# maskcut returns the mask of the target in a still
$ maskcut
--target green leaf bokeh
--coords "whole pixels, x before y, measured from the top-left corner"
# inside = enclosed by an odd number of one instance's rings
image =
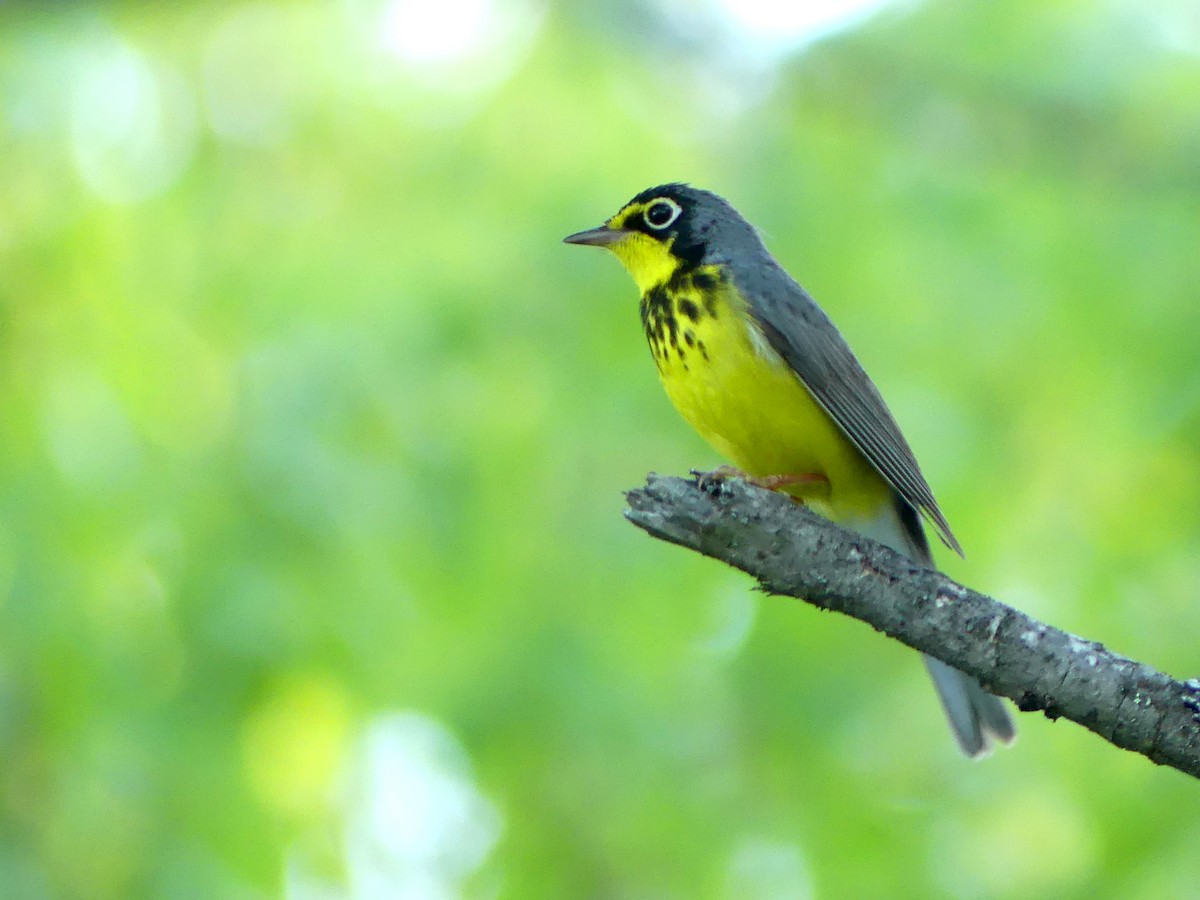
[[[843,328],[904,426],[969,557],[940,556],[951,575],[1043,618],[1184,677],[1196,674],[1200,528],[1200,118],[1200,21],[1189,1],[894,5],[816,43],[789,48],[738,30],[706,3],[475,4],[492,15],[483,31],[454,30],[465,51],[412,42],[411,3],[4,4],[0,31],[0,895],[18,897],[1187,897],[1200,884],[1198,787],[1069,725],[1021,715],[1019,744],[977,765],[959,759],[915,655],[863,628],[751,590],[745,578],[640,535],[621,520],[622,494],[649,470],[679,472],[720,462],[668,407],[639,332],[634,287],[611,259],[558,243],[656,182],[684,179],[729,196]]]

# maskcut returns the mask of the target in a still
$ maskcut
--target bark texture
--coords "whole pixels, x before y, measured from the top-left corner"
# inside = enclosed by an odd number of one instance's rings
[[[914,563],[886,547],[830,523],[785,496],[735,479],[688,479],[650,475],[645,487],[628,491],[626,517],[652,535],[722,561],[755,577],[766,592],[800,598],[818,607],[848,614],[917,650],[928,653],[977,678],[990,692],[1013,699],[1020,709],[1075,721],[1114,744],[1200,779],[1200,679],[1176,680],[1153,668],[1108,650],[1103,645],[1061,631]]]

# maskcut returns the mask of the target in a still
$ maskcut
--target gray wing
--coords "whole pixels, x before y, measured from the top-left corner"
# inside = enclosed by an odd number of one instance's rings
[[[962,556],[962,551],[936,501],[912,451],[878,391],[835,326],[806,291],[770,257],[733,277],[749,306],[749,310],[773,349],[787,361],[816,399],[872,465],[909,505],[929,518],[946,545]]]

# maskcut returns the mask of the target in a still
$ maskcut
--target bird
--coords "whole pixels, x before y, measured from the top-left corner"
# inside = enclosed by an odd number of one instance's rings
[[[613,252],[640,290],[640,320],[662,384],[677,411],[733,467],[720,470],[786,493],[837,523],[888,546],[922,566],[935,567],[923,521],[957,554],[963,553],[892,413],[838,329],[807,291],[774,259],[757,229],[720,195],[682,183],[669,183],[641,191],[600,226],[566,236],[564,243],[601,247]],[[967,757],[984,756],[996,742],[1011,743],[1016,727],[1002,702],[968,675],[934,657],[922,655],[958,745]]]

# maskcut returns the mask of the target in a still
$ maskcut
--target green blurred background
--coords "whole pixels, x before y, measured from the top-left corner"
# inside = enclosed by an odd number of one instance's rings
[[[958,756],[917,656],[856,623],[753,592],[747,578],[644,536],[621,520],[622,492],[652,470],[678,472],[719,462],[668,407],[639,330],[634,286],[611,258],[558,243],[653,183],[684,179],[729,196],[842,327],[902,422],[969,556],[940,555],[950,574],[1043,618],[1185,677],[1200,671],[1196,621],[1200,574],[1200,12],[1193,0],[788,4],[635,0],[550,6],[527,0],[0,4],[0,897],[481,898],[1200,897],[1200,788],[1067,724],[1021,715],[1019,744],[974,765]]]

